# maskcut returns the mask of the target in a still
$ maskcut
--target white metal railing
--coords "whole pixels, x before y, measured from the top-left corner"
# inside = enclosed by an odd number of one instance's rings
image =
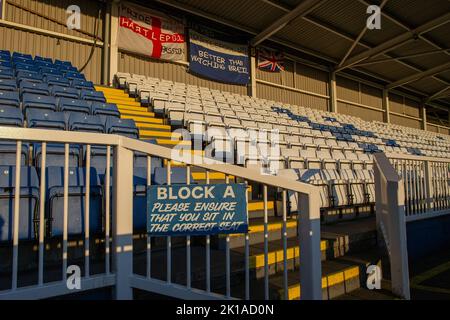
[[[134,232],[133,227],[133,157],[135,152],[144,153],[147,157],[147,183],[150,184],[151,166],[152,159],[158,158],[167,159],[167,181],[170,185],[171,173],[170,159],[184,162],[187,167],[187,180],[189,184],[190,169],[196,167],[206,170],[206,183],[210,182],[209,176],[213,171],[225,174],[227,184],[233,179],[248,182],[252,181],[263,186],[264,218],[264,253],[265,257],[264,276],[264,299],[270,299],[268,260],[268,186],[282,191],[282,226],[281,237],[284,252],[283,289],[283,297],[288,298],[287,242],[286,191],[298,193],[300,203],[297,218],[298,244],[301,248],[300,271],[296,283],[300,285],[302,299],[322,299],[321,278],[320,223],[319,193],[315,187],[311,185],[267,175],[263,175],[256,171],[215,161],[206,163],[198,156],[186,157],[190,150],[176,156],[171,149],[116,135],[61,131],[0,127],[0,140],[16,141],[16,180],[14,198],[12,251],[11,266],[11,276],[5,275],[4,270],[0,271],[0,279],[5,279],[11,283],[10,287],[0,291],[0,299],[30,299],[51,297],[77,292],[69,290],[66,284],[68,260],[68,247],[71,240],[68,234],[68,225],[70,210],[68,202],[69,145],[86,145],[86,166],[90,165],[91,150],[93,146],[105,146],[107,151],[106,163],[105,186],[110,186],[110,172],[112,177],[112,194],[109,187],[104,187],[104,224],[101,235],[94,242],[89,231],[90,214],[89,209],[90,193],[89,187],[85,188],[84,232],[81,236],[82,247],[83,273],[81,280],[81,290],[86,290],[113,286],[116,299],[133,299],[133,288],[186,299],[204,298],[215,299],[233,298],[231,291],[231,277],[234,276],[230,259],[229,236],[226,237],[226,263],[225,292],[215,292],[211,282],[211,237],[206,235],[204,243],[206,283],[203,288],[193,286],[191,275],[192,258],[191,253],[191,237],[185,237],[186,263],[186,282],[182,284],[172,280],[172,269],[180,260],[172,261],[172,237],[166,237],[166,278],[162,280],[154,277],[151,263],[154,252],[151,235],[147,233],[146,260],[140,263],[133,247]],[[26,286],[20,286],[19,249],[20,171],[22,143],[42,143],[39,214],[37,220],[39,231],[35,241],[38,245],[37,261],[29,261],[29,265],[37,265],[38,280]],[[60,279],[45,281],[45,273],[57,274],[53,266],[47,266],[44,258],[46,253],[45,242],[51,240],[45,231],[45,185],[46,147],[48,143],[64,143],[64,180],[63,233],[61,238],[62,262]],[[242,291],[237,296],[251,300],[249,251],[251,234],[245,234],[245,264]],[[104,256],[100,255],[101,261],[95,260],[91,249],[94,244],[103,246]],[[145,265],[145,275],[140,275],[132,270],[137,265]],[[108,215],[112,207],[112,221]],[[85,180],[89,182],[89,172]],[[110,155],[114,158],[111,164]]]
[[[394,168],[401,177],[404,185],[405,195],[405,213],[407,222],[434,217],[446,214],[450,214],[450,159],[396,154],[386,154]]]

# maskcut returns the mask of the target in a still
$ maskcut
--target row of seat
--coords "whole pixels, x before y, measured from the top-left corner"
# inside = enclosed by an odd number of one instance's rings
[[[90,185],[89,202],[89,233],[98,233],[105,230],[104,220],[106,213],[104,209],[105,197],[105,170],[99,175],[95,168],[90,168],[90,182],[86,182],[86,168],[71,167],[67,169],[69,174],[68,187],[68,219],[67,224],[69,237],[84,234],[86,209],[85,205],[86,185]],[[25,166],[20,168],[19,234],[19,240],[31,240],[36,239],[39,226],[40,181],[38,171],[33,167]],[[64,229],[63,221],[64,213],[64,167],[50,166],[45,169],[46,190],[45,207],[45,232],[47,237],[61,237]],[[15,189],[14,185],[16,170],[14,166],[0,166],[0,241],[11,241],[13,237],[13,222]],[[143,231],[146,227],[146,207],[147,167],[135,167],[133,179],[134,198],[133,205],[134,228]],[[167,169],[161,167],[161,161],[152,161],[151,185],[161,185],[167,183]],[[172,168],[171,175],[171,184],[186,184],[186,168]],[[191,181],[195,182],[191,176]]]

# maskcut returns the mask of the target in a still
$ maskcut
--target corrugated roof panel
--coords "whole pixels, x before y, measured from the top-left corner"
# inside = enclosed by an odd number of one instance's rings
[[[416,73],[417,72],[399,63],[394,61],[389,61],[391,62],[386,62],[375,65],[369,65],[361,67],[360,68],[369,72],[380,75],[382,78],[394,81],[398,80]]]
[[[253,0],[210,0],[206,1],[202,0],[178,0],[177,2],[183,3],[192,7],[217,16],[257,30],[261,30],[268,26],[285,14],[283,11],[261,1],[256,2]]]
[[[446,0],[429,0],[425,1],[421,0],[397,0],[395,1],[388,1],[384,9],[385,12],[394,17],[398,17],[398,20],[413,28],[421,25],[450,11],[450,2]]]
[[[424,92],[431,95],[437,92],[443,88],[443,83],[431,77],[427,77],[417,81],[409,83],[408,86],[412,87],[417,90]]]

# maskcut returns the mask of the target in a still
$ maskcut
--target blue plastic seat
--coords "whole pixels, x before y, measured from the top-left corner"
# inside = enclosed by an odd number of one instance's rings
[[[12,68],[4,67],[0,66],[0,79],[13,79],[14,77],[14,72]]]
[[[65,148],[64,144],[52,143],[47,143],[46,152],[46,166],[64,166],[65,160]],[[76,145],[70,145],[68,154],[69,166],[74,167],[78,167],[80,164],[80,146]],[[42,147],[41,143],[34,143],[33,146],[33,154],[34,164],[36,168],[40,168],[42,163]]]
[[[24,81],[23,80],[20,84],[20,95],[23,97],[24,94],[32,94],[48,96],[50,92],[49,89],[48,85],[45,83],[39,83]]]
[[[17,52],[13,52],[12,57],[13,59],[18,58],[20,59],[31,60],[33,59],[31,55],[32,54],[26,54]]]
[[[17,144],[15,141],[0,141],[0,165],[8,165],[15,166],[16,162]],[[22,143],[21,153],[21,157],[20,162],[22,166],[28,165],[29,161],[28,154],[29,156],[29,148],[28,144]]]
[[[35,73],[35,74],[39,73],[39,68],[33,64],[23,63],[17,63],[14,68],[15,68],[16,74],[20,71],[22,71],[30,73]]]
[[[85,208],[86,182],[86,168],[77,168],[69,167],[68,210],[68,235],[79,235],[84,233],[86,206]],[[50,221],[51,231],[51,236],[61,236],[63,232],[64,198],[64,167],[48,167],[46,171],[48,216]],[[90,191],[89,195],[90,199],[90,204],[89,209],[90,213],[89,217],[90,233],[96,233],[101,232],[102,228],[102,190],[96,170],[90,167]]]
[[[13,68],[13,65],[11,61],[6,61],[2,60],[1,62],[0,60],[0,67],[11,68]]]
[[[54,64],[56,65],[60,65],[72,67],[72,65],[70,61],[64,61],[57,59],[55,59]]]
[[[11,57],[11,54],[9,50],[2,50],[4,49],[0,50],[0,55],[7,56]]]
[[[28,128],[35,128],[55,130],[66,130],[67,125],[66,124],[66,119],[64,113],[60,112],[56,112],[47,110],[42,110],[30,109],[26,111],[27,121]]]
[[[23,127],[23,116],[21,111],[19,108],[10,106],[4,106],[0,105],[0,125],[2,126],[6,126]]]
[[[35,56],[34,59],[35,62],[44,62],[48,63],[53,64],[53,62],[51,58],[43,57],[39,56]]]
[[[78,90],[74,88],[56,85],[51,87],[51,94],[56,97],[67,98],[73,99],[77,99],[79,98],[79,94]]]
[[[103,133],[105,128],[99,116],[84,115],[77,113],[72,113],[69,118],[69,124],[68,129],[71,131],[79,131],[90,132]]]
[[[183,167],[172,167],[171,170],[171,184],[186,184],[187,182],[187,169]],[[156,167],[153,175],[152,176],[152,184],[159,185],[167,185],[167,168],[160,168]],[[191,173],[191,177],[190,179],[192,183],[194,180]]]
[[[130,119],[121,119],[116,117],[112,117],[110,116],[106,118],[105,126],[106,130],[105,132],[111,134],[117,134],[137,139],[139,138],[139,131],[135,124],[134,120]]]
[[[35,232],[38,228],[38,222],[35,223],[38,214],[39,194],[39,180],[35,168],[31,167],[21,167],[20,176],[20,191],[19,214],[19,240],[32,240],[35,236]],[[0,241],[12,241],[13,237],[14,202],[15,194],[15,177],[16,171],[14,166],[0,166]]]
[[[35,61],[34,64],[36,66],[40,69],[45,68],[51,68],[55,69],[57,68],[53,65],[54,64],[49,62],[43,61]]]
[[[56,111],[57,102],[55,97],[50,96],[38,95],[31,94],[25,93],[22,98],[22,102],[23,110],[25,111],[28,109],[34,109],[47,110]]]
[[[99,91],[91,90],[81,90],[80,94],[80,98],[84,100],[99,102],[104,103],[106,102],[105,96],[104,96],[103,92]]]
[[[120,117],[120,113],[118,109],[116,104],[108,103],[93,102],[91,108],[91,110],[92,114],[97,115]]]
[[[15,80],[9,79],[4,79],[0,78],[0,91],[16,91],[17,89],[17,84]]]
[[[67,79],[71,80],[71,81],[76,79],[86,81],[85,75],[78,72],[75,72],[66,70],[65,75],[64,75]]]
[[[65,74],[68,72],[78,72],[77,68],[73,66],[61,65],[55,65],[58,69],[59,70]]]
[[[65,112],[76,113],[80,113],[84,114],[89,115],[90,111],[90,105],[88,101],[77,99],[64,98],[60,98],[59,103],[59,111]]]
[[[17,92],[4,91],[0,91],[0,105],[7,106],[11,106],[19,108],[20,106],[20,100],[19,93]]]
[[[16,75],[17,81],[19,85],[23,81],[35,82],[39,83],[43,82],[43,76],[37,73],[25,71],[18,71]]]
[[[51,67],[41,67],[40,69],[40,73],[45,77],[50,76],[63,77],[63,74],[59,69]]]
[[[44,79],[46,79],[45,80],[49,86],[53,86],[58,85],[56,86],[70,87],[70,81],[62,76],[48,75],[46,75]]]
[[[86,81],[78,79],[74,79],[72,82],[72,87],[76,88],[80,90],[94,90],[94,86],[92,82],[90,81]]]

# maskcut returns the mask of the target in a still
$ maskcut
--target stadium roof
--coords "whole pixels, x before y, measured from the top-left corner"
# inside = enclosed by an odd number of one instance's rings
[[[298,51],[320,60],[338,72],[344,71],[368,76],[372,79],[376,79],[390,89],[396,88],[411,92],[422,97],[425,101],[433,101],[443,106],[450,107],[450,0],[342,0],[336,1],[326,0],[158,0],[158,2],[181,10],[243,31],[250,35],[252,44],[273,43]],[[370,4],[380,5],[381,13],[381,30],[370,30],[365,26],[369,15],[366,11]]]

